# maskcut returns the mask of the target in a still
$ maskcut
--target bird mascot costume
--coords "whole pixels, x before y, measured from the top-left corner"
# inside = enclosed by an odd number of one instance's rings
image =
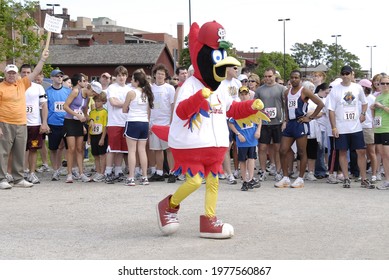
[[[213,21],[205,23],[201,28],[196,22],[192,24],[189,35],[189,48],[194,74],[186,80],[179,91],[170,127],[152,126],[152,132],[162,139],[167,140],[175,161],[174,171],[175,175],[186,174],[186,180],[173,194],[169,195],[157,204],[157,217],[160,230],[166,235],[174,234],[179,228],[178,212],[181,202],[202,185],[203,178],[205,178],[205,214],[200,216],[200,237],[206,238],[223,239],[232,237],[234,233],[233,226],[223,222],[216,217],[216,207],[219,183],[218,175],[223,173],[222,163],[229,146],[229,132],[226,118],[234,118],[238,123],[243,124],[259,123],[262,119],[270,121],[265,113],[261,111],[264,107],[262,101],[258,99],[241,102],[235,102],[228,93],[217,88],[226,75],[226,67],[240,66],[240,62],[234,58],[227,56],[226,49],[231,46],[225,39],[225,30],[219,23]]]

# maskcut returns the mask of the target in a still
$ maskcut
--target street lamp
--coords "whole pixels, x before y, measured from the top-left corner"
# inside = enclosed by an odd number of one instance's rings
[[[283,78],[285,81],[286,77],[286,73],[285,75],[286,67],[286,58],[285,41],[285,23],[286,21],[290,21],[290,18],[285,18],[287,19],[278,19],[278,21],[283,21],[283,45],[284,49],[283,54]]]
[[[365,46],[369,48],[370,48],[370,77],[372,80],[373,75],[372,66],[372,50],[374,47],[378,47],[375,45],[371,45],[373,46]]]
[[[250,48],[253,52],[253,60],[254,66],[256,64],[255,57],[255,50],[259,48],[257,47],[250,47]]]
[[[338,73],[338,69],[337,65],[338,59],[338,51],[337,38],[342,36],[340,35],[331,35],[331,37],[335,37],[335,60],[336,58],[335,63],[335,71],[337,75]]]
[[[191,0],[189,0],[189,30],[191,26]]]

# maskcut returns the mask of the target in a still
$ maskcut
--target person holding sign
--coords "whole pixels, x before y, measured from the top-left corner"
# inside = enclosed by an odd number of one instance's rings
[[[41,71],[44,64],[49,55],[49,51],[45,49],[42,53],[40,60],[32,72],[28,75],[20,79],[18,77],[18,67],[13,64],[7,65],[4,70],[5,76],[5,81],[0,84],[0,173],[0,189],[9,189],[13,187],[7,181],[5,175],[7,171],[7,165],[9,154],[13,153],[12,166],[12,175],[14,179],[14,187],[32,187],[33,184],[23,179],[23,169],[27,136],[27,126],[26,97],[25,95],[26,91],[31,85],[31,83]]]
[[[255,90],[255,99],[259,98],[263,101],[265,108],[264,110],[268,113],[271,122],[267,122],[263,121],[261,131],[261,135],[258,142],[259,158],[260,167],[261,169],[259,178],[262,182],[267,179],[266,166],[268,148],[272,147],[270,157],[273,163],[275,162],[276,176],[275,178],[278,182],[282,177],[280,174],[281,166],[279,152],[281,140],[281,133],[284,123],[283,94],[286,87],[275,82],[275,78],[276,70],[273,68],[267,68],[264,73],[264,84]]]
[[[381,94],[377,96],[375,102],[371,107],[373,111],[373,115],[374,135],[375,143],[382,158],[386,179],[381,186],[377,186],[377,189],[382,190],[389,190],[389,125],[389,75],[383,75],[380,80],[380,88]]]
[[[339,161],[344,177],[343,188],[350,188],[350,184],[347,154],[347,150],[356,150],[361,178],[361,187],[370,189],[375,187],[366,177],[366,147],[361,123],[366,120],[367,104],[366,97],[361,86],[353,82],[354,74],[352,67],[346,65],[341,68],[341,74],[342,82],[332,88],[328,98],[328,106],[330,122],[333,135],[335,138],[335,148],[339,150]]]

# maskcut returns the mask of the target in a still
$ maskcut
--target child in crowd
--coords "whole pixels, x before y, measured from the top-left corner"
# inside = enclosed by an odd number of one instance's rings
[[[235,133],[236,137],[236,142],[238,149],[238,159],[240,167],[243,183],[241,189],[243,191],[247,191],[248,189],[259,188],[260,186],[259,182],[257,183],[254,179],[254,172],[256,156],[256,147],[260,136],[261,128],[261,124],[258,125],[253,123],[249,126],[244,124],[242,128],[234,119],[230,119],[228,124],[231,130]],[[244,86],[239,88],[239,98],[243,101],[250,99],[250,91],[248,87]]]
[[[91,147],[91,152],[94,157],[95,161],[96,173],[92,179],[96,182],[103,182],[105,178],[104,173],[106,165],[106,154],[108,142],[108,138],[106,130],[108,115],[107,110],[103,107],[107,100],[107,95],[103,90],[100,94],[93,97],[94,103],[94,109],[90,111],[89,118],[90,120],[88,138],[88,143]]]

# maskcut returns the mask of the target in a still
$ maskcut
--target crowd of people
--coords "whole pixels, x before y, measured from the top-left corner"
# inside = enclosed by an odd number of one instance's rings
[[[0,84],[0,189],[9,189],[13,187],[30,187],[41,182],[39,172],[51,172],[51,180],[58,181],[61,175],[66,175],[65,183],[82,182],[104,182],[108,184],[120,182],[128,186],[145,185],[157,181],[172,183],[186,178],[173,170],[174,157],[166,143],[151,132],[152,125],[167,126],[171,123],[177,97],[191,71],[180,66],[172,76],[164,64],[155,65],[149,77],[141,68],[130,74],[124,66],[118,66],[112,74],[105,72],[100,75],[99,81],[89,81],[87,76],[82,73],[67,75],[58,68],[50,73],[51,84],[44,84],[42,67],[49,54],[45,50],[35,68],[25,64],[19,68],[11,63],[4,68],[5,79]],[[267,68],[262,78],[246,68],[235,67],[227,67],[225,79],[218,88],[229,94],[235,102],[261,98],[270,121],[264,121],[259,125],[243,125],[233,119],[226,119],[230,132],[229,138],[230,148],[225,154],[222,173],[218,174],[219,179],[233,185],[242,180],[241,191],[247,191],[267,182],[277,188],[304,188],[304,181],[326,180],[329,184],[341,184],[345,189],[350,187],[352,178],[360,182],[361,188],[389,190],[389,180],[382,180],[389,172],[389,76],[383,73],[374,76],[372,80],[364,79],[356,82],[353,69],[349,66],[342,67],[339,78],[333,81],[327,81],[325,72],[314,72],[312,77],[303,77],[298,69],[291,72],[288,81],[284,82],[275,68]],[[86,142],[94,158],[94,173],[86,172],[83,162]],[[37,166],[38,150],[41,154],[42,166]]]

